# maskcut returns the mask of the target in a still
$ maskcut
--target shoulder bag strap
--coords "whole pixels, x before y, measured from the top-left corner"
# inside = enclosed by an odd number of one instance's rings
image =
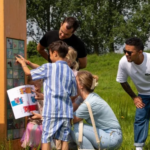
[[[78,141],[80,143],[82,143],[83,135],[82,137],[83,133],[83,121],[82,119],[79,123],[79,128],[78,126],[79,130],[79,134]]]
[[[89,103],[87,102],[85,102],[87,106],[90,116],[92,124],[94,131],[95,136],[97,144],[98,144],[98,149],[100,150],[100,139],[102,138],[99,139],[96,128],[94,119],[91,107]],[[79,133],[78,142],[81,144],[82,143],[83,133],[83,120],[79,122]]]
[[[88,109],[90,116],[92,124],[94,131],[95,136],[97,144],[98,144],[98,149],[100,150],[100,140],[97,133],[97,129],[96,128],[94,119],[91,107],[89,103],[90,102],[85,102],[88,108]]]

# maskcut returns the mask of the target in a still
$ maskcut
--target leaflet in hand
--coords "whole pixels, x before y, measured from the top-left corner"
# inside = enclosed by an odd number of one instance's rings
[[[35,93],[32,91],[35,90],[35,89],[33,85],[24,85],[20,86],[7,90],[8,95],[11,105],[15,118],[16,119],[21,118],[23,117],[32,115],[31,111],[32,112],[39,113],[37,104],[37,100],[35,98]]]

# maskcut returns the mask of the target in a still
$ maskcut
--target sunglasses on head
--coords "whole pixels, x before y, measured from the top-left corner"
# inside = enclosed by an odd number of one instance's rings
[[[124,48],[123,50],[125,54],[127,53],[130,57],[133,52],[125,50]]]

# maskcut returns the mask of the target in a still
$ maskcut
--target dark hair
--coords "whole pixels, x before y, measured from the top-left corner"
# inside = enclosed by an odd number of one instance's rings
[[[59,56],[62,58],[65,58],[68,52],[68,45],[64,42],[59,40],[59,41],[54,42],[49,45],[49,52],[50,50],[53,54],[54,51],[57,51]]]
[[[143,51],[144,50],[144,46],[142,40],[141,39],[136,37],[132,37],[132,38],[127,39],[125,43],[127,45],[135,46],[138,51],[142,50]]]
[[[63,21],[62,23],[65,23],[66,21],[67,25],[66,28],[69,29],[73,28],[73,32],[76,31],[79,26],[79,24],[77,20],[75,19],[77,18],[71,17],[66,17]]]

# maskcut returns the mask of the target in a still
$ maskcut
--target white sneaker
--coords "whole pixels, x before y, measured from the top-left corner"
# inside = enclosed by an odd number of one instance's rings
[[[136,150],[143,150],[143,147],[136,147]]]

